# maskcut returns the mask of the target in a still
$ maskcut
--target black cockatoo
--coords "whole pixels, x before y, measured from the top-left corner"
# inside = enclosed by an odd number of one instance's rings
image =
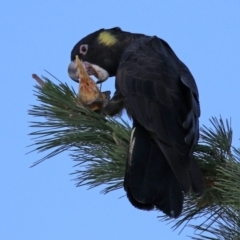
[[[108,29],[101,29],[88,35],[79,41],[73,48],[71,52],[71,62],[68,69],[69,75],[73,80],[78,81],[78,75],[74,62],[76,55],[81,59],[89,75],[94,75],[98,78],[98,82],[104,82],[108,77],[116,76],[115,89],[115,94],[103,110],[106,114],[113,116],[119,113],[124,107],[133,120],[133,127],[125,172],[124,187],[128,198],[132,205],[143,210],[159,209],[169,216],[176,218],[180,215],[183,205],[184,193],[188,193],[190,189],[199,196],[203,194],[204,186],[201,171],[194,160],[193,152],[199,138],[199,121],[200,111],[198,90],[194,78],[184,63],[180,61],[169,45],[163,40],[155,36],[149,36],[122,31],[119,27]]]

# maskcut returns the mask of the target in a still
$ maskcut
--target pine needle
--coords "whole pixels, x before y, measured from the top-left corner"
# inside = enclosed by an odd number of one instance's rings
[[[34,94],[39,102],[37,105],[33,105],[29,111],[30,115],[38,119],[32,122],[30,127],[36,130],[29,134],[33,137],[33,151],[42,152],[51,151],[47,155],[33,164],[35,166],[43,161],[55,156],[64,151],[68,150],[77,170],[72,174],[76,175],[76,186],[83,186],[85,185],[91,188],[98,186],[104,186],[101,192],[105,194],[123,187],[123,181],[131,129],[128,123],[120,118],[112,118],[104,117],[94,112],[83,106],[78,100],[76,93],[65,83],[55,84],[46,78],[40,82],[42,86],[35,86]],[[200,129],[200,140],[198,145],[195,150],[194,156],[202,170],[205,182],[205,194],[200,199],[191,193],[185,196],[184,208],[181,217],[174,221],[165,216],[159,216],[163,221],[174,222],[173,229],[184,229],[187,225],[194,229],[195,237],[192,239],[240,239],[240,150],[232,147],[232,131],[230,121],[214,117],[210,119],[211,128],[204,126]],[[191,223],[197,219],[202,221],[200,224],[194,225]],[[208,237],[210,233],[213,237]]]

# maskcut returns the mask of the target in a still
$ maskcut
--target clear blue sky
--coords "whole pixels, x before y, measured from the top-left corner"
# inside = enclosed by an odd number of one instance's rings
[[[34,149],[25,147],[33,143],[28,135],[33,129],[29,128],[29,121],[36,120],[26,114],[31,104],[36,104],[36,100],[33,94],[33,87],[35,83],[31,78],[32,73],[46,76],[45,69],[77,89],[77,85],[68,78],[67,71],[71,49],[78,40],[87,34],[100,28],[108,28],[118,26],[127,31],[156,35],[166,40],[174,50],[179,57],[190,69],[196,80],[199,89],[202,114],[199,123],[209,126],[209,117],[222,115],[223,118],[232,118],[232,125],[234,132],[234,145],[239,147],[240,127],[240,59],[240,0],[222,1],[217,0],[205,1],[195,1],[191,0],[167,1],[140,0],[136,1],[102,1],[98,0],[86,1],[61,1],[57,0],[39,1],[16,1],[10,0],[6,1],[0,0],[0,59],[1,79],[0,84],[1,118],[1,129],[0,148],[1,152],[0,170],[1,193],[0,202],[0,239],[7,240],[59,240],[132,239],[137,240],[154,239],[187,239],[186,235],[192,235],[192,229],[188,228],[178,236],[178,231],[172,232],[170,225],[157,221],[158,212],[146,212],[138,210],[132,207],[126,198],[119,199],[124,193],[123,189],[104,196],[99,194],[101,187],[91,190],[75,187],[74,177],[68,174],[74,171],[73,163],[66,152],[35,167],[30,169],[31,164],[45,155],[35,153],[24,155],[28,151]],[[114,78],[105,83],[103,88],[114,90]]]

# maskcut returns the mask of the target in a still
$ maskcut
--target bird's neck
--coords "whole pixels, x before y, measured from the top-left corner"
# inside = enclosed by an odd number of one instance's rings
[[[119,40],[120,40],[120,44],[123,44],[124,48],[123,46],[124,51],[125,51],[127,47],[140,38],[146,35],[142,34],[134,33],[124,32]]]
[[[118,45],[116,49],[114,49],[115,53],[115,56],[116,58],[114,62],[116,63],[112,66],[112,68],[109,73],[110,73],[110,76],[116,76],[116,73],[121,59],[124,53],[129,46],[134,42],[145,35],[141,34],[137,34],[126,32],[123,33],[125,34],[121,34],[118,38]]]

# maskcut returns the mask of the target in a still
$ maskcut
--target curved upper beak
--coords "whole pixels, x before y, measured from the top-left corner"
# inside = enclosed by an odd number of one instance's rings
[[[71,61],[68,67],[68,74],[70,78],[76,82],[79,82],[79,74],[76,63],[72,61],[72,63]]]
[[[93,75],[99,80],[95,83],[101,83],[105,81],[109,76],[108,72],[102,68],[94,64],[93,64],[86,62],[82,62],[88,74],[89,75]],[[70,63],[68,67],[68,73],[70,78],[76,82],[79,82],[79,71],[75,62],[74,61],[70,62]]]

